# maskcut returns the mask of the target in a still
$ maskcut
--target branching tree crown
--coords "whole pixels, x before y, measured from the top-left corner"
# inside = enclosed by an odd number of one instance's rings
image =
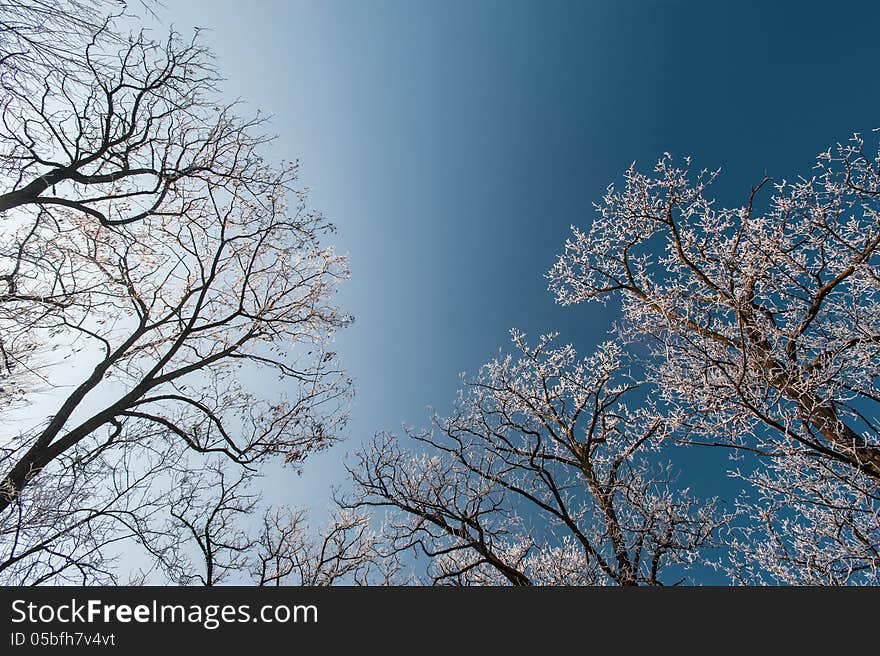
[[[15,582],[117,580],[112,563],[122,541],[139,544],[147,554],[147,570],[176,580],[197,568],[185,562],[199,550],[207,568],[197,581],[212,584],[229,571],[248,571],[257,541],[235,532],[236,517],[248,522],[257,500],[248,489],[264,460],[277,456],[298,467],[310,453],[336,442],[346,421],[351,384],[329,347],[334,332],[351,321],[332,301],[337,285],[348,276],[346,260],[322,242],[333,226],[307,207],[304,193],[296,189],[297,163],[275,164],[265,159],[265,118],[241,119],[236,105],[221,101],[209,50],[174,33],[159,42],[143,32],[125,36],[103,2],[62,4],[34,0],[2,14],[0,67],[0,232],[0,410],[14,417],[0,443],[0,577]],[[299,567],[303,581],[330,580],[331,548],[310,571],[303,563],[302,516],[280,513],[266,527],[264,545],[272,545],[257,581],[279,581]],[[347,518],[334,534],[346,534],[335,554],[351,565],[369,550],[360,518]],[[64,40],[53,40],[62,23],[70,28]]]
[[[880,334],[880,155],[858,136],[821,154],[813,175],[793,182],[762,180],[741,207],[719,208],[708,192],[718,172],[690,173],[690,159],[678,167],[667,154],[649,175],[631,167],[621,188],[610,186],[589,230],[575,228],[550,276],[550,287],[561,304],[621,298],[627,337],[652,349],[652,375],[690,440],[751,450],[769,463],[752,479],[767,497],[754,510],[756,526],[769,526],[759,568],[786,582],[845,582],[878,579],[880,463],[880,428],[877,424]]]
[[[432,431],[410,431],[405,440],[382,434],[360,453],[351,471],[361,491],[344,504],[354,508],[379,507],[392,510],[386,530],[393,552],[413,549],[431,558],[430,577],[435,583],[541,585],[654,585],[677,582],[672,576],[697,558],[702,548],[712,544],[717,529],[729,520],[712,502],[698,503],[684,490],[676,488],[671,470],[655,457],[671,427],[646,404],[634,410],[629,401],[638,396],[638,384],[627,376],[619,346],[607,342],[590,358],[579,358],[571,346],[554,347],[549,335],[532,347],[515,331],[516,357],[501,357],[484,366],[477,377],[468,380],[451,417],[435,419]]]

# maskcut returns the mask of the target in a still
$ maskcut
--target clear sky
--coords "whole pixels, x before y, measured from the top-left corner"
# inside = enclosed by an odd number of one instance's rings
[[[592,220],[592,205],[633,160],[648,169],[663,151],[694,156],[697,167],[724,168],[716,191],[721,202],[740,205],[765,173],[780,178],[808,175],[816,154],[833,143],[880,126],[880,84],[875,80],[880,3],[819,2],[585,1],[298,1],[172,0],[163,16],[183,32],[196,25],[211,29],[203,37],[216,50],[228,95],[275,114],[276,156],[302,160],[302,183],[311,188],[311,204],[338,224],[337,246],[350,255],[352,275],[339,300],[357,321],[337,339],[342,362],[356,379],[357,393],[348,443],[308,462],[302,479],[273,475],[272,497],[324,507],[332,483],[343,483],[343,454],[378,430],[425,423],[427,406],[448,410],[462,370],[474,371],[507,343],[507,330],[515,326],[532,335],[557,330],[586,354],[610,327],[614,309],[555,307],[543,276],[559,252],[573,222],[584,227]],[[684,478],[704,494],[718,494],[718,453],[694,452],[688,456]]]

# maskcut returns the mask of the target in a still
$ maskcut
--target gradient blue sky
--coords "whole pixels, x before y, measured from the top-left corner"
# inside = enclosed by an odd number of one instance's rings
[[[339,298],[357,320],[337,341],[343,363],[355,378],[358,391],[348,443],[312,459],[302,478],[273,476],[272,497],[325,507],[331,484],[343,482],[342,456],[377,430],[425,423],[427,406],[448,410],[463,370],[474,371],[507,343],[507,331],[515,326],[532,335],[556,330],[586,353],[602,337],[613,317],[599,307],[555,307],[544,278],[573,223],[586,226],[592,219],[592,204],[633,160],[648,169],[663,151],[694,156],[696,166],[724,167],[717,192],[721,201],[738,205],[764,173],[781,178],[808,173],[817,153],[833,143],[880,126],[880,89],[875,76],[880,3],[822,3],[638,1],[624,2],[414,1],[235,1],[173,0],[162,17],[183,32],[196,25],[210,29],[203,39],[216,50],[228,95],[275,114],[276,156],[302,160],[302,183],[311,188],[311,203],[338,224],[337,248],[350,254],[352,277]],[[691,454],[684,477],[704,493],[716,493],[719,455]]]

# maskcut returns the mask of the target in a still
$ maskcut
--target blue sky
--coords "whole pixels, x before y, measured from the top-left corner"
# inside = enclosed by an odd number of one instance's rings
[[[765,173],[778,178],[808,174],[817,153],[833,143],[880,126],[880,87],[874,78],[880,4],[836,2],[831,13],[825,3],[631,1],[627,2],[414,1],[271,1],[257,2],[174,0],[161,16],[182,31],[205,26],[204,40],[216,50],[227,95],[274,114],[275,156],[302,160],[301,183],[311,188],[311,202],[338,225],[337,248],[350,254],[352,275],[339,300],[357,321],[337,339],[342,362],[356,379],[357,393],[348,443],[308,462],[302,478],[273,474],[273,498],[325,507],[331,484],[344,482],[343,455],[378,430],[425,423],[428,405],[442,412],[452,403],[461,370],[474,371],[507,343],[507,331],[515,326],[532,335],[557,330],[586,354],[609,328],[614,312],[594,305],[563,309],[554,304],[543,276],[559,252],[573,222],[584,227],[592,220],[592,205],[633,160],[648,169],[663,151],[694,156],[696,166],[724,168],[716,192],[721,202],[739,205]],[[689,454],[684,478],[706,494],[718,493],[719,454]]]

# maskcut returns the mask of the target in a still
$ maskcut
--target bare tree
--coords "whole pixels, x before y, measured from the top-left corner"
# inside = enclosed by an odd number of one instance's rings
[[[137,440],[119,440],[112,451],[76,447],[56,465],[44,471],[36,482],[17,495],[0,520],[0,577],[8,585],[36,585],[44,582],[81,584],[124,581],[119,573],[123,545],[136,542],[143,546],[156,562],[170,562],[181,541],[165,533],[164,520],[171,490],[157,481],[179,466],[181,450],[155,434],[138,436]]]
[[[765,576],[786,582],[877,582],[880,535],[877,500],[880,489],[880,428],[877,423],[880,329],[880,292],[877,248],[880,243],[880,156],[858,136],[821,154],[813,176],[792,182],[761,180],[741,207],[721,208],[708,194],[717,172],[690,173],[690,159],[679,169],[666,154],[649,176],[630,167],[622,188],[610,187],[588,231],[576,228],[548,278],[560,304],[615,298],[622,300],[625,332],[636,348],[649,349],[652,377],[693,442],[728,446],[763,457],[766,463],[752,479],[763,497],[751,510],[757,525],[737,544],[760,558]]]
[[[393,561],[379,560],[376,548],[378,538],[370,526],[368,517],[345,512],[333,517],[327,525],[314,530],[310,527],[306,509],[280,506],[266,508],[259,514],[259,495],[252,492],[253,474],[246,470],[228,471],[228,463],[219,462],[211,466],[208,472],[186,468],[172,483],[170,514],[162,531],[163,557],[154,561],[164,568],[163,577],[178,584],[214,585],[230,580],[250,580],[257,585],[294,585],[327,586],[339,583],[364,585],[385,580],[386,571],[379,568],[391,566]],[[197,545],[195,550],[184,548],[188,543]]]
[[[195,548],[214,551],[201,582],[214,583],[222,573],[248,570],[233,554],[252,543],[232,526],[257,508],[241,491],[261,462],[278,456],[297,468],[309,454],[336,442],[346,421],[351,385],[328,346],[334,332],[351,320],[332,303],[336,286],[348,276],[346,261],[321,242],[332,227],[321,215],[307,208],[305,194],[294,188],[297,164],[272,165],[264,157],[263,118],[239,119],[234,105],[220,103],[210,52],[196,41],[185,41],[173,33],[161,43],[142,33],[124,37],[100,12],[104,3],[64,5],[77,27],[54,50],[50,39],[65,17],[28,32],[54,4],[35,1],[5,16],[2,43],[24,43],[22,53],[8,53],[2,64],[0,233],[0,409],[7,414],[7,432],[0,442],[0,574],[16,582],[116,580],[120,540],[141,544],[155,571],[171,572]],[[211,508],[217,511],[211,526],[196,530],[191,513]],[[27,67],[51,61],[36,93]]]
[[[13,75],[5,82],[0,138],[3,144],[5,189],[0,196],[0,212],[23,206],[71,208],[105,225],[123,225],[184,206],[191,190],[185,181],[246,186],[251,194],[264,194],[278,185],[277,169],[266,166],[259,149],[270,139],[259,131],[265,120],[240,118],[235,112],[235,104],[223,104],[216,93],[219,78],[213,66],[211,53],[196,40],[184,41],[174,32],[163,42],[154,41],[144,32],[122,39],[108,22],[80,45],[75,66],[66,63],[48,70],[36,90]]]
[[[744,475],[737,470],[736,474],[754,484],[757,496],[741,504],[748,521],[733,530],[729,561],[721,561],[720,567],[735,582],[747,584],[844,585],[880,585],[880,496],[873,479],[842,469],[835,463],[793,451],[786,458],[773,458],[757,471]]]
[[[110,0],[4,0],[0,5],[0,78],[8,90],[19,90],[31,83],[40,84],[48,71],[60,68],[77,68],[81,66],[81,46],[96,33],[106,28],[112,20],[123,16],[126,6],[126,2]],[[106,36],[111,38],[119,36],[109,31]],[[146,8],[149,0],[140,4]]]
[[[396,583],[399,564],[394,558],[382,557],[380,535],[371,529],[369,515],[341,511],[328,524],[317,531],[309,530],[306,513],[303,509],[275,508],[264,514],[262,530],[259,535],[257,565],[252,571],[255,582],[262,586],[298,585],[315,586],[327,586],[339,582],[359,585]]]
[[[683,490],[676,490],[671,470],[656,458],[671,427],[644,402],[636,411],[629,405],[638,399],[638,384],[626,375],[619,347],[607,342],[592,357],[579,359],[571,345],[554,348],[549,335],[530,348],[521,334],[513,332],[519,358],[501,357],[487,364],[475,379],[467,380],[452,417],[435,419],[432,431],[408,431],[406,442],[420,448],[411,452],[393,435],[379,435],[360,455],[350,470],[361,491],[342,503],[350,507],[384,507],[393,511],[385,532],[392,553],[415,549],[431,558],[430,575],[434,583],[543,585],[566,584],[659,585],[676,581],[730,517],[716,511],[714,500],[700,505]]]

